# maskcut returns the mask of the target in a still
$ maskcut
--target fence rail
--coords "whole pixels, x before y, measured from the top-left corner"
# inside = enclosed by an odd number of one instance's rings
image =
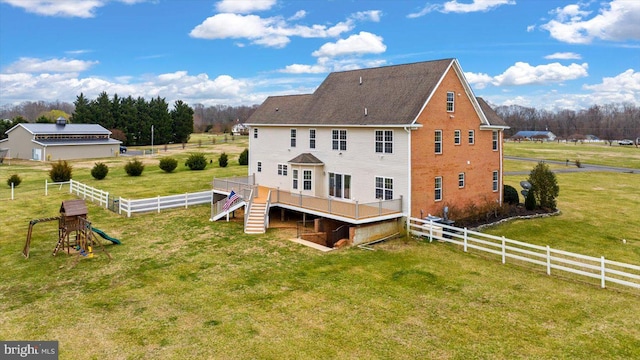
[[[126,213],[129,218],[132,213],[151,212],[159,212],[166,209],[182,207],[187,208],[190,206],[204,204],[210,204],[213,197],[213,191],[210,190],[200,192],[180,194],[180,195],[161,196],[150,198],[130,200],[119,197],[119,213],[122,214]]]
[[[109,192],[98,189],[92,187],[71,179],[69,182],[70,188],[69,192],[75,194],[79,197],[81,197],[86,200],[87,199],[93,202],[97,202],[101,206],[107,207],[109,199]]]
[[[607,283],[613,283],[633,288],[640,289],[640,266],[609,260],[604,257],[594,257],[550,248],[549,246],[541,246],[469,230],[435,222],[410,217],[409,228],[411,234],[428,238],[429,241],[438,240],[462,246],[465,253],[471,249],[500,256],[503,264],[509,259],[530,263],[543,267],[548,275],[552,274],[552,270],[566,272],[581,276],[599,280],[601,288],[605,288]]]

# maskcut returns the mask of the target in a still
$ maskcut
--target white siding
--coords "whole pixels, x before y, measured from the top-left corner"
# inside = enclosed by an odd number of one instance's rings
[[[338,126],[326,127],[313,126],[313,127],[296,126],[298,138],[296,148],[290,148],[290,130],[293,126],[279,127],[270,127],[258,126],[259,139],[250,138],[250,155],[249,174],[256,174],[256,183],[261,185],[288,191],[292,191],[292,175],[291,166],[288,161],[303,153],[311,153],[324,163],[324,166],[314,166],[314,180],[315,196],[326,197],[328,193],[329,172],[351,175],[351,200],[363,203],[375,202],[375,177],[379,176],[393,179],[393,198],[397,199],[403,195],[405,208],[409,189],[408,158],[408,133],[402,128],[393,128],[393,154],[379,154],[375,152],[375,130],[381,129],[372,127],[342,127]],[[332,150],[332,133],[333,129],[347,129],[347,151]],[[309,128],[316,128],[316,149],[309,149]],[[289,165],[288,175],[284,177],[277,174],[277,166],[281,162]],[[262,161],[262,172],[257,172],[257,161]],[[299,188],[302,189],[302,170],[299,176]]]

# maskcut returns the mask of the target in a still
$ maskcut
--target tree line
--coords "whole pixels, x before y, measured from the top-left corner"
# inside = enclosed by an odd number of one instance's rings
[[[621,104],[594,105],[586,109],[576,111],[572,110],[551,111],[515,105],[507,106],[499,106],[495,108],[496,112],[511,127],[504,132],[507,138],[521,131],[531,130],[536,131],[551,131],[560,139],[579,140],[588,135],[594,135],[603,140],[611,141],[623,139],[635,139],[640,136],[640,106],[628,103]]]
[[[102,92],[95,100],[88,100],[81,92],[74,103],[75,109],[70,119],[70,123],[85,123],[98,124],[112,131],[112,137],[122,141],[127,145],[147,145],[151,144],[184,143],[188,141],[193,129],[193,109],[181,100],[177,100],[170,111],[165,99],[158,96],[148,101],[141,97],[135,99],[131,96],[119,97],[116,93],[110,99],[106,92]]]

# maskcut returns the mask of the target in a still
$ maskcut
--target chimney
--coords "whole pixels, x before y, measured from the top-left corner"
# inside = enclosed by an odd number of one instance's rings
[[[62,117],[57,118],[56,121],[56,125],[59,126],[65,126],[66,124],[66,120],[65,118],[61,116]]]

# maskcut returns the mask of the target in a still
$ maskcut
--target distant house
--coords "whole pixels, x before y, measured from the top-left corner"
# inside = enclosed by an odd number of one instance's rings
[[[20,123],[5,132],[7,139],[0,140],[0,147],[9,149],[7,157],[17,159],[24,159],[40,161],[50,161],[74,159],[113,157],[118,154],[121,141],[110,138],[111,132],[100,125],[94,124],[67,124],[65,118],[58,118],[55,124],[39,123]]]
[[[244,124],[240,123],[237,123],[233,126],[232,131],[232,135],[248,135],[249,129],[248,131],[248,127]]]
[[[360,226],[377,224],[376,230],[388,225],[392,231],[397,231],[396,221],[402,218],[442,214],[446,206],[454,206],[462,209],[469,204],[502,203],[502,131],[508,127],[484,100],[474,95],[456,58],[416,63],[331,73],[313,94],[268,97],[247,121],[249,128],[249,174],[260,188],[258,199],[252,199],[249,218],[254,214],[253,207],[265,202],[263,195],[271,194],[266,206],[296,211],[322,218],[334,225],[323,228],[327,234],[339,229],[355,232],[345,235],[355,244],[363,240]],[[369,228],[365,232],[367,240],[386,234]],[[261,226],[263,230],[269,224],[266,220]],[[263,206],[257,215],[266,213]],[[333,242],[327,239],[326,244],[332,246]]]
[[[520,131],[513,135],[512,139],[520,140],[523,139],[535,141],[553,141],[558,137],[550,131]]]

